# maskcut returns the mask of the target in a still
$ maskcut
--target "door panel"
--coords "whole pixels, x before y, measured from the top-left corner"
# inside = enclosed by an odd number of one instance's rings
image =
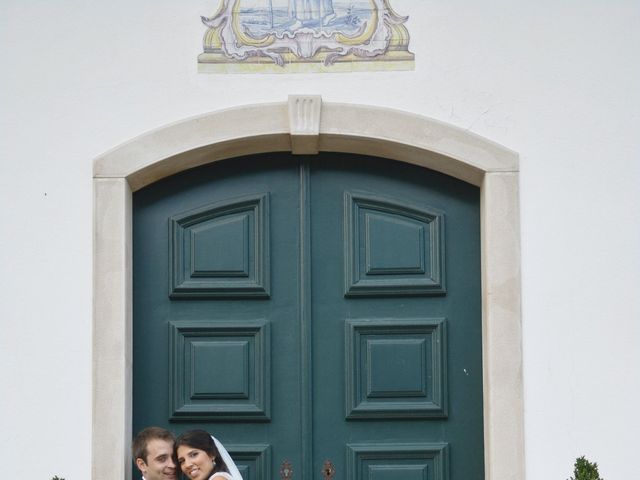
[[[298,369],[300,353],[299,342],[299,166],[296,160],[281,156],[260,162],[250,159],[225,162],[183,173],[134,193],[134,432],[150,425],[161,425],[177,433],[194,428],[203,428],[212,432],[228,447],[246,480],[278,478],[272,471],[277,459],[285,458],[300,466],[301,391]]]
[[[314,367],[314,469],[318,472],[327,457],[335,464],[337,478],[362,479],[381,478],[483,478],[482,385],[478,189],[425,169],[382,160],[335,154],[331,157],[311,160],[312,307]]]
[[[483,479],[481,351],[478,188],[421,168],[375,158],[327,153],[307,158],[278,153],[215,163],[165,180],[134,193],[134,430],[157,424],[178,432],[194,428],[206,428],[226,444],[247,480],[280,478],[279,468],[286,459],[293,467],[293,479],[325,478],[322,471],[330,460],[336,479]]]

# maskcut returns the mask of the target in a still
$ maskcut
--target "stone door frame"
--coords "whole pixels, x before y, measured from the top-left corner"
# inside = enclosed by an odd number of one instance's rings
[[[482,319],[485,480],[524,480],[524,422],[521,321],[519,187],[519,161],[516,153],[464,130],[411,113],[363,105],[323,103],[319,96],[290,96],[287,102],[250,105],[215,112],[178,122],[143,135],[104,154],[94,161],[93,322],[92,480],[119,480],[131,478],[130,440],[132,436],[132,193],[149,184],[187,169],[224,159],[259,153],[285,151],[295,154],[313,154],[321,151],[363,154],[414,164],[440,172],[478,186],[481,196]]]

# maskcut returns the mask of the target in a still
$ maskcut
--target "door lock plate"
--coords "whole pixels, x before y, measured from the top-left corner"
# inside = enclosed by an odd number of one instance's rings
[[[326,480],[332,480],[335,474],[335,468],[333,464],[330,460],[325,460],[322,471],[323,478]]]
[[[291,464],[288,460],[284,460],[281,465],[280,471],[280,475],[282,480],[291,480],[293,477],[293,469]]]

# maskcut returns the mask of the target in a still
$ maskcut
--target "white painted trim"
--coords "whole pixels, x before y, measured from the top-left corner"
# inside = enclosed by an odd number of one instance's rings
[[[376,107],[323,103],[316,140],[319,150],[365,154],[406,162],[435,170],[479,186],[481,190],[484,414],[485,434],[485,467],[487,480],[524,480],[524,418],[522,364],[518,158],[516,153],[468,132],[418,115]],[[272,151],[292,151],[292,132],[289,120],[289,102],[253,105],[215,112],[173,124],[143,135],[99,157],[94,164],[94,287],[92,480],[130,479],[131,399],[132,352],[131,347],[131,196],[133,191],[180,171],[227,158]]]

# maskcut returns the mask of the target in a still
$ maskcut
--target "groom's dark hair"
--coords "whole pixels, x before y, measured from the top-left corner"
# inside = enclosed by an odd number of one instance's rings
[[[143,460],[146,464],[148,455],[147,446],[151,440],[158,439],[173,443],[175,442],[175,437],[173,433],[163,428],[152,426],[144,429],[137,434],[133,440],[131,448],[132,458],[134,462],[139,458]]]

